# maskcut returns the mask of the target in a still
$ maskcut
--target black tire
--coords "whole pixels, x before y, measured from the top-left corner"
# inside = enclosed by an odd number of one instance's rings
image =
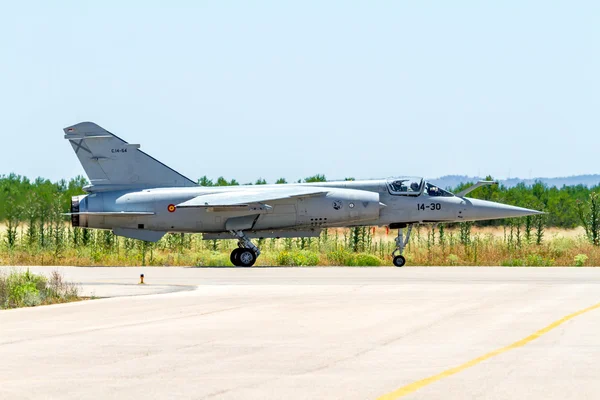
[[[252,267],[256,261],[257,257],[253,250],[249,249],[241,249],[241,250],[238,255],[237,262],[238,262],[238,266],[243,267]]]
[[[237,248],[233,250],[230,256],[230,259],[231,263],[235,266],[240,266],[239,263],[239,255],[242,250],[245,250],[241,248]]]
[[[399,256],[395,256],[393,260],[393,264],[397,267],[402,267],[406,264],[406,260],[404,256],[400,255]]]

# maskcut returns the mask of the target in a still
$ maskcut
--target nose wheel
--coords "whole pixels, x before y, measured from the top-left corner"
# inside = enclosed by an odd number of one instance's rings
[[[403,252],[410,239],[411,234],[413,225],[408,225],[408,227],[405,240],[403,237],[403,228],[398,228],[398,235],[396,239],[396,249],[392,252],[393,262],[394,266],[398,267],[402,267],[406,264],[406,260],[404,256],[403,257]]]
[[[230,260],[233,265],[239,267],[252,267],[255,263],[257,259],[258,255],[260,255],[260,251],[249,239],[242,231],[230,231],[239,240],[238,245],[239,247],[233,250],[230,256]]]
[[[405,265],[406,261],[405,257],[401,255],[400,255],[393,257],[393,262],[394,266],[398,267],[402,267]]]

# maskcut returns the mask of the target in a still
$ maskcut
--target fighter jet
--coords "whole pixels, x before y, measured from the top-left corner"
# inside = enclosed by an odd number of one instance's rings
[[[540,214],[538,211],[465,197],[471,191],[494,182],[482,181],[457,194],[453,194],[421,178],[403,177],[374,180],[308,183],[275,185],[214,187],[203,187],[140,150],[140,145],[128,143],[94,123],[83,122],[64,129],[65,137],[71,144],[91,183],[84,188],[86,195],[72,197],[71,215],[72,226],[113,231],[115,235],[151,242],[159,241],[167,232],[188,233],[202,233],[205,240],[222,239],[237,239],[239,247],[231,252],[231,261],[235,266],[252,267],[261,251],[250,239],[266,238],[318,237],[325,228],[368,226],[387,226],[398,231],[395,251],[391,254],[394,266],[403,267],[406,262],[403,252],[409,240],[412,229],[416,224],[430,224],[498,219]]]

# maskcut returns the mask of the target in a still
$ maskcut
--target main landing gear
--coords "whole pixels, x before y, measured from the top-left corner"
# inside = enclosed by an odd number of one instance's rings
[[[403,239],[403,228],[398,228],[398,235],[396,239],[396,249],[392,252],[393,260],[393,264],[397,267],[402,267],[405,265],[406,261],[405,257],[402,255],[404,250],[410,239],[410,235],[412,230],[413,225],[408,225],[408,227],[406,235],[406,239]]]
[[[257,258],[260,254],[260,251],[250,240],[242,231],[230,231],[230,233],[238,239],[238,245],[239,247],[233,250],[230,256],[230,260],[232,264],[238,267],[252,267],[255,263]]]

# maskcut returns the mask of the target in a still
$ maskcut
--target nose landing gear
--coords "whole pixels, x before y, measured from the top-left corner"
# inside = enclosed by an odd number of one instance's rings
[[[392,254],[393,260],[393,264],[397,267],[402,267],[405,265],[406,261],[405,257],[403,256],[403,252],[410,239],[410,235],[412,230],[413,225],[408,225],[408,227],[406,235],[406,239],[403,239],[403,228],[398,228],[398,235],[396,239],[396,248]]]
[[[233,265],[240,267],[252,267],[255,263],[257,258],[260,254],[260,251],[242,231],[230,231],[230,233],[238,239],[238,245],[239,247],[233,250],[230,256],[230,260]]]

